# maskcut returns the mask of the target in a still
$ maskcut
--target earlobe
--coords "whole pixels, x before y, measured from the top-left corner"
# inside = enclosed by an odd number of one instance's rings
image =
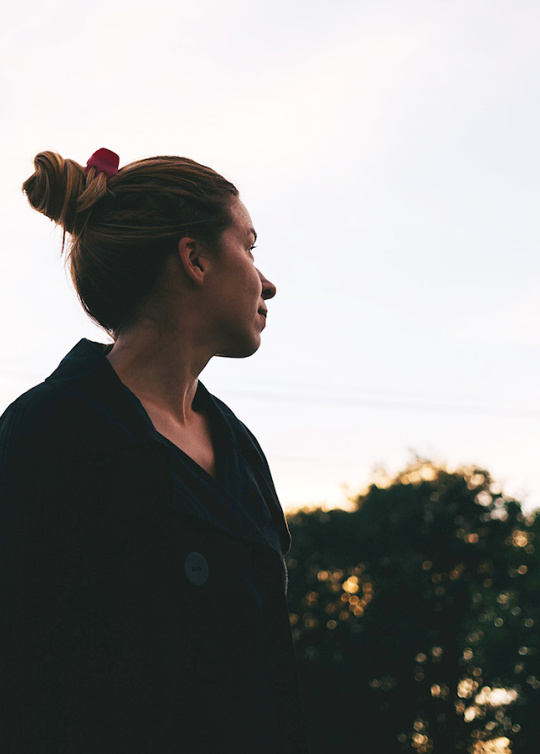
[[[206,273],[207,266],[205,257],[202,246],[198,240],[189,237],[185,237],[180,239],[178,246],[178,251],[181,264],[186,275],[194,284],[199,285],[203,283]]]

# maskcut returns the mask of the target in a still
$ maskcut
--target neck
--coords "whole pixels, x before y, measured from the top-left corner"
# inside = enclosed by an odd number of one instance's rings
[[[107,357],[121,381],[138,397],[146,408],[151,408],[170,415],[180,424],[187,424],[193,416],[192,404],[197,389],[198,377],[208,362],[212,355],[208,350],[194,343],[184,332],[162,333],[152,322],[142,322],[126,333],[119,336]]]

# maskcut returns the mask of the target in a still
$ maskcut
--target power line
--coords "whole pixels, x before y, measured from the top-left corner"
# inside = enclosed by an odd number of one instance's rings
[[[249,390],[223,386],[219,388],[228,394],[251,400],[278,402],[291,402],[314,405],[323,405],[356,408],[379,409],[448,413],[457,415],[530,419],[540,419],[540,409],[533,407],[519,407],[476,405],[443,401],[404,400],[397,398],[370,398],[347,394],[342,391],[340,395],[331,395],[327,393]],[[36,384],[42,380],[30,372],[24,372],[16,370],[3,370],[5,376],[12,379],[34,380]]]
[[[407,401],[388,399],[375,399],[338,395],[273,392],[268,392],[241,390],[234,388],[221,388],[227,393],[238,397],[257,400],[294,402],[307,404],[349,407],[360,407],[376,409],[415,410],[430,412],[439,412],[475,416],[512,417],[510,418],[540,419],[540,410],[535,408],[522,408],[498,406],[475,406],[442,402]]]

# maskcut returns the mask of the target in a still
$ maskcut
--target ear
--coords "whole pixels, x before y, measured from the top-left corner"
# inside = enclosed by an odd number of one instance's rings
[[[196,285],[199,286],[203,284],[209,265],[209,261],[208,254],[203,244],[196,239],[189,237],[184,237],[179,240],[178,248],[179,258],[183,269],[188,278]]]

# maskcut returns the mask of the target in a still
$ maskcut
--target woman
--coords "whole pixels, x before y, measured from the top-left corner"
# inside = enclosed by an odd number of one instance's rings
[[[48,379],[12,403],[0,421],[0,689],[0,750],[4,754],[153,754],[229,752],[248,754],[306,751],[294,656],[285,599],[286,575],[283,558],[291,539],[264,456],[255,438],[223,403],[209,394],[197,378],[212,356],[247,357],[258,349],[274,287],[255,267],[252,254],[256,233],[234,186],[211,169],[180,157],[158,157],[134,162],[118,170],[118,155],[100,148],[84,168],[49,151],[36,155],[35,172],[22,186],[32,206],[59,224],[70,237],[69,262],[76,289],[85,311],[114,338],[112,347],[82,339]]]

